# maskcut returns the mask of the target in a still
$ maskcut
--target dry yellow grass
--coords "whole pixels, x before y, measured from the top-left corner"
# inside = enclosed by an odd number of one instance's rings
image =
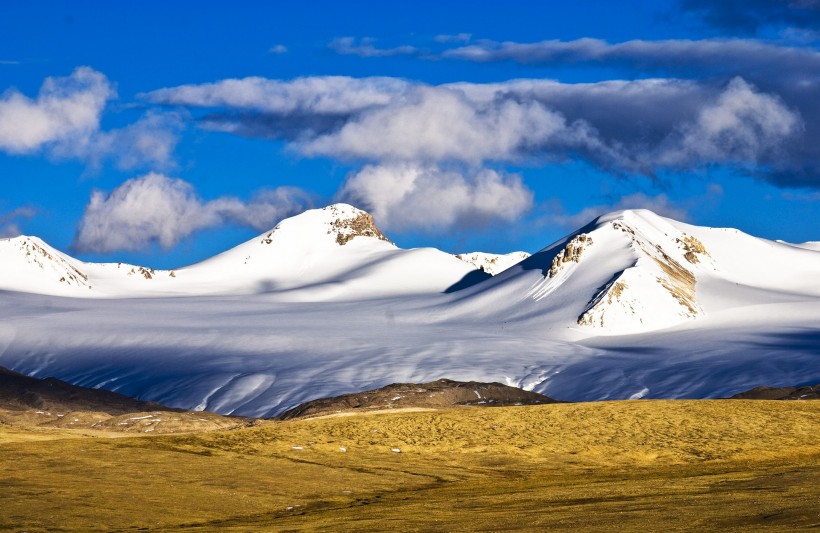
[[[21,430],[0,428],[0,528],[13,531],[91,530],[249,530],[396,531],[659,530],[795,530],[820,526],[820,402],[724,401],[634,401],[486,409],[470,408],[264,423],[256,427],[212,433],[113,439],[82,437],[45,441],[20,436]]]
[[[158,434],[190,432],[200,432],[233,429],[246,426],[250,421],[246,419],[220,416],[212,413],[163,411],[135,412],[119,415],[114,415],[99,411],[72,411],[54,412],[35,409],[0,409],[0,423],[10,427],[23,427],[42,430],[33,434],[48,435],[50,430],[69,429],[81,434],[89,433],[93,435],[101,432],[124,433],[154,433]],[[51,435],[72,435],[72,432],[64,433],[51,431]]]

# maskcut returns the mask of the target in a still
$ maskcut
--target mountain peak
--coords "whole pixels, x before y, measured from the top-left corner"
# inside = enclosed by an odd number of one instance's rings
[[[662,228],[667,229],[671,227],[670,220],[648,209],[625,209],[608,213],[600,216],[592,222],[593,226],[599,227],[609,223],[617,222],[634,227],[645,227]]]
[[[261,243],[270,244],[276,239],[275,235],[286,228],[288,232],[297,231],[305,240],[322,234],[330,236],[337,245],[343,246],[357,237],[367,237],[393,244],[381,231],[376,225],[372,215],[351,205],[343,203],[336,203],[322,208],[312,209],[284,220],[278,224],[271,230],[261,236]]]
[[[336,243],[343,246],[356,237],[369,237],[384,241],[393,244],[381,231],[376,225],[372,215],[348,204],[338,203],[326,207],[321,210],[330,213],[333,220],[329,222],[331,229],[331,233],[335,235]]]
[[[525,276],[535,268],[541,271],[541,280],[531,280],[527,293],[532,300],[549,302],[572,301],[578,306],[572,311],[575,324],[598,335],[634,333],[669,327],[703,316],[704,312],[696,293],[698,275],[714,269],[714,261],[707,248],[695,235],[689,233],[689,227],[658,215],[647,209],[617,211],[600,217],[577,232],[536,254],[520,272]],[[579,298],[582,294],[586,300],[585,304]]]
[[[648,327],[664,327],[702,316],[703,311],[696,297],[697,279],[693,267],[710,256],[703,244],[695,237],[682,231],[666,219],[646,209],[619,211],[598,219],[598,227],[594,233],[606,231],[620,235],[622,243],[624,238],[631,257],[603,288],[596,293],[578,318],[579,325],[607,330],[613,326],[620,332],[629,330],[640,331]]]
[[[36,292],[45,286],[50,286],[56,289],[58,293],[70,292],[78,288],[91,288],[88,275],[84,271],[83,263],[61,253],[37,237],[21,235],[13,238],[0,239],[0,268],[13,284],[15,290],[28,290]]]

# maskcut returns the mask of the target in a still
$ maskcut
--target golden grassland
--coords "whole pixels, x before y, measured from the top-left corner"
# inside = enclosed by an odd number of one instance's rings
[[[250,531],[556,531],[791,530],[820,529],[820,402],[717,401],[629,401],[499,408],[466,408],[271,422],[236,430],[119,438],[101,432],[97,437],[66,430],[0,426],[0,529],[12,531]]]

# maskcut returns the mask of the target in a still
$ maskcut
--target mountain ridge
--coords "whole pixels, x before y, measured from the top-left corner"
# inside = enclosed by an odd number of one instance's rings
[[[343,217],[315,209],[308,237],[298,231],[304,218],[282,220],[276,232],[263,234],[197,268],[142,273],[138,267],[110,264],[100,272],[127,281],[104,298],[65,298],[25,292],[4,292],[0,302],[0,364],[29,375],[52,375],[76,385],[105,388],[176,407],[250,416],[271,416],[306,401],[375,389],[391,383],[427,383],[444,375],[458,381],[497,382],[569,401],[639,398],[725,398],[764,382],[776,387],[820,380],[820,252],[751,236],[737,230],[693,226],[640,210],[619,211],[599,218],[501,272],[458,285],[468,273],[482,273],[456,257],[434,249],[402,250],[376,236],[338,237],[331,226],[336,218],[353,219],[363,213],[349,206]],[[184,280],[190,291],[130,292],[132,285],[177,285]],[[97,274],[77,268],[93,282],[94,289],[73,288],[84,296],[98,289]],[[231,284],[216,283],[215,274],[229,276]],[[5,287],[14,286],[9,271],[3,270]],[[369,231],[368,218],[355,224]]]
[[[0,289],[78,297],[175,296],[227,293],[248,293],[273,290],[289,290],[325,284],[348,284],[357,286],[359,296],[368,291],[356,279],[358,270],[366,274],[370,265],[384,263],[401,271],[417,270],[423,273],[416,284],[406,284],[402,292],[442,292],[462,279],[476,267],[433,248],[400,249],[381,232],[370,214],[346,204],[334,204],[324,208],[311,210],[282,221],[270,230],[232,248],[196,264],[170,270],[160,270],[124,263],[85,263],[55,249],[37,237],[24,236],[0,240],[0,260],[3,269],[9,276],[0,281]]]

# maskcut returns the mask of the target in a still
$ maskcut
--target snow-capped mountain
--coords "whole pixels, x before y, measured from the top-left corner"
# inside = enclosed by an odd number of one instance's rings
[[[103,264],[85,263],[55,249],[37,237],[21,236],[13,238],[0,239],[0,271],[2,275],[0,282],[0,290],[78,297],[96,297],[107,293],[106,289],[116,285],[120,293],[137,292],[146,288],[145,280],[160,280],[166,277],[174,278],[174,271],[156,271],[152,269],[124,263],[113,263]],[[153,286],[162,282],[154,281]]]
[[[473,252],[458,254],[454,257],[471,264],[475,267],[491,275],[495,275],[522,261],[531,255],[526,252],[518,251],[505,254],[496,254],[481,252]]]
[[[188,267],[164,271],[121,263],[99,264],[82,262],[54,249],[36,237],[22,237],[0,240],[0,271],[6,273],[0,281],[0,289],[43,294],[82,297],[146,297],[226,294],[289,293],[293,299],[311,300],[380,297],[389,295],[442,292],[455,285],[477,268],[436,249],[428,248],[405,250],[397,248],[376,226],[371,215],[346,204],[336,204],[324,208],[311,210],[283,221],[274,228],[245,243],[205,261]]]
[[[451,255],[432,249],[400,250],[388,241],[366,213],[342,204],[288,218],[271,231],[207,261],[174,271],[154,271],[121,264],[97,265],[79,262],[30,237],[0,241],[0,282],[6,290],[0,300],[0,365],[35,376],[51,375],[78,385],[103,388],[168,405],[255,416],[271,416],[305,400],[381,387],[393,382],[428,382],[444,377],[465,381],[499,381],[563,400],[729,396],[757,385],[788,386],[820,382],[820,253],[812,247],[759,239],[736,230],[692,226],[638,210],[608,214],[492,277]]]
[[[459,297],[468,314],[479,300],[485,309],[501,310],[509,317],[540,316],[553,329],[574,331],[579,335],[617,335],[643,333],[696,321],[708,315],[731,314],[732,310],[798,299],[820,299],[820,255],[812,249],[756,238],[732,229],[702,228],[670,220],[645,210],[631,210],[609,214],[535,254],[484,283],[466,290]]]

